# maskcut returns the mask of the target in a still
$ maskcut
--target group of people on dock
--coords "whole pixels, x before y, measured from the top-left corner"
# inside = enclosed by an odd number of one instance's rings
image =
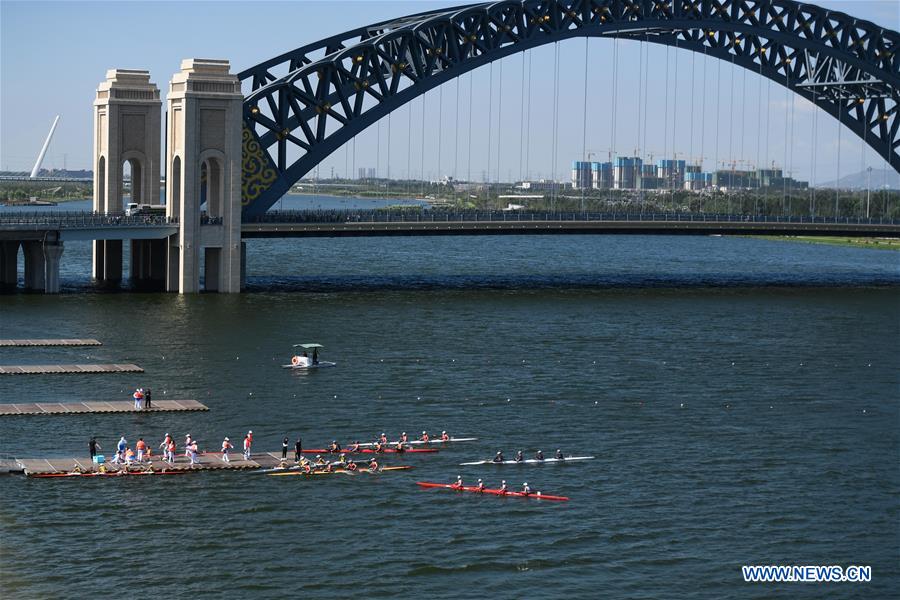
[[[151,389],[137,388],[132,395],[134,402],[134,409],[139,410],[152,409],[152,396]]]
[[[117,444],[110,463],[116,465],[122,465],[126,468],[148,464],[152,464],[153,454],[152,450],[141,436],[132,448],[123,434]],[[176,455],[178,451],[175,439],[170,433],[166,432],[163,440],[158,446],[164,461],[172,466],[176,461]],[[183,444],[184,457],[189,459],[191,465],[200,464],[200,455],[199,442],[188,433]],[[97,458],[102,447],[94,436],[89,441],[89,450],[92,463],[99,462]],[[243,442],[243,454],[245,461],[250,459],[253,436],[252,430],[248,430]],[[226,436],[222,444],[222,459],[226,462],[230,461],[228,451],[234,447]]]

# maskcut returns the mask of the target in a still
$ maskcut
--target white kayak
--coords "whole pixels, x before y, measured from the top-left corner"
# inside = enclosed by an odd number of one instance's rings
[[[498,465],[508,465],[513,464],[517,465],[528,464],[559,463],[564,463],[576,461],[592,460],[596,457],[590,456],[573,456],[571,457],[565,457],[564,459],[550,458],[546,458],[542,460],[534,459],[526,459],[522,461],[509,460],[505,460],[501,462],[496,462],[492,460],[487,460],[472,462],[461,463],[460,466],[489,465],[489,464]]]
[[[448,440],[432,439],[428,441],[416,440],[405,442],[404,445],[413,445],[436,444],[455,442],[461,442],[476,441],[479,439],[474,437],[462,438],[456,438],[452,437]],[[375,443],[361,443],[359,447],[373,447]],[[394,441],[392,442],[388,442],[387,447],[393,447],[398,442]]]
[[[336,366],[335,362],[324,361],[320,361],[317,363],[306,365],[292,365],[294,364],[281,365],[284,369],[303,370],[307,370],[319,368],[332,367]]]

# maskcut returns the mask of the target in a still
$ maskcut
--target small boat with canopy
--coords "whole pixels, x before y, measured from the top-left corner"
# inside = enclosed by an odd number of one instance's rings
[[[293,347],[302,349],[299,353],[292,356],[290,364],[282,365],[283,368],[292,369],[301,369],[305,370],[329,367],[334,367],[336,363],[319,359],[320,350],[325,347],[317,343],[304,343],[302,344],[294,344]]]

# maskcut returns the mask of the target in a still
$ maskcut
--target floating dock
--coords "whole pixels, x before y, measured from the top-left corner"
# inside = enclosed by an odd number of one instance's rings
[[[99,346],[103,344],[95,339],[0,339],[0,347],[33,347],[56,346]]]
[[[144,369],[134,364],[75,364],[71,365],[14,365],[0,366],[0,375],[29,374],[73,374],[77,373],[88,374],[133,373],[143,373]]]
[[[208,407],[194,400],[158,400],[152,402],[152,408],[146,409],[135,409],[133,401],[91,401],[68,403],[45,402],[33,403],[0,404],[0,416],[23,415],[53,415],[99,413],[144,413],[167,412],[209,411]]]
[[[154,455],[151,463],[145,462],[141,464],[145,468],[151,464],[154,470],[198,471],[221,470],[245,470],[277,467],[281,461],[281,452],[272,452],[253,454],[251,460],[244,460],[240,452],[230,452],[230,462],[223,461],[220,453],[205,452],[199,457],[200,463],[191,465],[189,459],[183,456],[183,452],[176,456],[176,462],[171,465],[163,460],[161,456]],[[76,466],[85,472],[95,470],[98,465],[93,465],[89,457],[79,458],[16,459],[16,471],[28,475],[51,473],[71,473]],[[124,465],[113,465],[108,460],[105,464],[109,471],[118,470]],[[288,453],[288,463],[294,465],[292,460],[293,452]],[[110,446],[114,449],[115,442],[111,442]],[[140,468],[136,463],[134,469]]]

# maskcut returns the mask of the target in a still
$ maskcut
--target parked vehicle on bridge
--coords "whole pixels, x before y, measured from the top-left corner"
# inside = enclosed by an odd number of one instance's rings
[[[125,216],[138,216],[142,215],[155,216],[166,216],[166,205],[160,205],[142,204],[134,203],[127,203],[125,210]]]
[[[290,364],[282,365],[283,368],[292,369],[311,369],[327,367],[334,367],[336,363],[328,361],[323,361],[319,360],[319,350],[325,347],[317,343],[304,343],[302,344],[294,344],[293,348],[303,348],[302,353],[292,356]]]

